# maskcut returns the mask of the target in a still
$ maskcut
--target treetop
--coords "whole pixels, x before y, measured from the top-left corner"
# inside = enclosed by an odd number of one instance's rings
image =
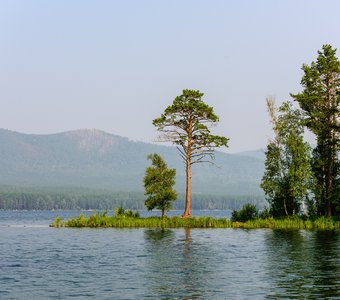
[[[203,122],[209,122],[214,123],[219,121],[218,116],[214,112],[213,107],[211,107],[202,100],[204,94],[197,90],[193,90],[185,89],[180,96],[176,97],[171,105],[167,107],[161,117],[154,120],[152,125],[159,126],[163,123],[168,120],[174,122],[179,121],[179,119],[190,118],[194,121]]]

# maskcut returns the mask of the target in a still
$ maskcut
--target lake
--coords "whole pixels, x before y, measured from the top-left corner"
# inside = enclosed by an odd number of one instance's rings
[[[265,229],[250,230],[238,229],[173,229],[169,230],[151,229],[101,229],[49,228],[48,224],[58,215],[65,217],[79,215],[79,211],[60,212],[52,211],[0,211],[0,299],[276,299],[281,298],[340,299],[340,231],[275,230]],[[228,216],[231,212],[209,211],[193,211],[194,215]]]

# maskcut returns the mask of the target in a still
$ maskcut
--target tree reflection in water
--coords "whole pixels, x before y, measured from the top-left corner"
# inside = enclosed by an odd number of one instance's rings
[[[265,242],[267,247],[268,265],[267,264],[269,278],[272,282],[271,291],[266,298],[294,297],[315,298],[340,297],[340,257],[339,232],[331,231],[326,232],[322,231],[284,230],[272,230],[267,232]]]
[[[338,296],[336,297],[340,298],[340,232],[332,231],[316,231],[314,240],[313,263],[315,266],[314,286],[313,290],[316,290],[315,295],[319,295],[323,298],[333,297]]]
[[[155,298],[169,298],[178,297],[181,299],[201,299],[207,297],[209,292],[206,285],[208,283],[206,277],[211,271],[208,267],[208,256],[209,250],[208,245],[203,245],[193,240],[190,229],[173,230],[165,229],[149,229],[144,231],[146,244],[147,258],[146,266],[148,270],[146,274],[149,285],[150,291]]]

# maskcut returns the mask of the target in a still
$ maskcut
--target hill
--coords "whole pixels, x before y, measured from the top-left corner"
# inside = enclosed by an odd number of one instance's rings
[[[177,182],[176,189],[182,194],[185,189],[185,180],[184,165],[175,148],[140,142],[131,141],[127,138],[118,136],[94,129],[86,129],[46,135],[26,134],[0,129],[0,184],[30,187],[82,187],[115,191],[128,191],[143,192],[142,182],[145,170],[150,163],[146,158],[149,153],[158,153],[162,155],[170,167],[177,169]],[[218,167],[208,164],[193,165],[192,174],[192,185],[193,193],[200,194],[229,195],[263,195],[259,185],[264,168],[262,156],[230,154],[216,152],[216,163]]]

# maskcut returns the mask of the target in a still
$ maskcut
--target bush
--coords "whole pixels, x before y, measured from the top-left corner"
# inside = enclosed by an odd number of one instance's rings
[[[121,208],[116,208],[114,209],[115,215],[115,217],[119,218],[120,217],[135,218],[139,218],[140,216],[140,215],[138,211],[134,211],[130,209],[125,210],[123,207],[119,207]]]
[[[257,209],[256,206],[248,203],[243,206],[240,211],[233,210],[235,211],[232,212],[231,221],[234,222],[246,222],[250,220],[254,220],[259,217],[258,216],[259,214]]]
[[[63,220],[61,216],[57,216],[54,220],[51,225],[51,227],[55,227],[58,228],[63,227]]]
[[[261,219],[267,219],[271,217],[272,217],[272,215],[270,209],[267,207],[266,207],[261,211],[259,212],[258,217]]]

